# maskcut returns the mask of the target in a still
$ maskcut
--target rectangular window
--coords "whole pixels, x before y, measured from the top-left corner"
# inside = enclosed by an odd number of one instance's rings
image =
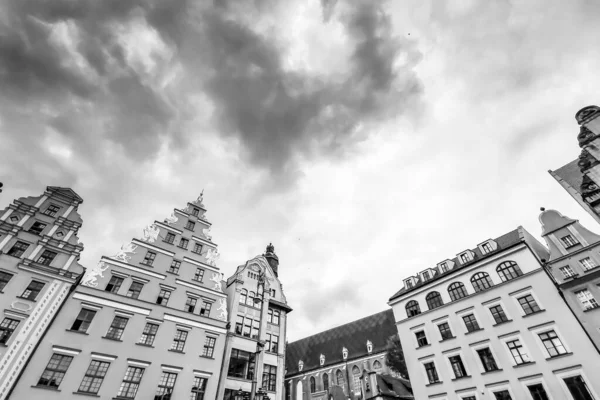
[[[587,257],[580,260],[579,261],[582,267],[585,271],[590,270],[596,267],[595,263],[594,262],[591,258]]]
[[[440,332],[442,339],[442,340],[447,339],[453,338],[453,336],[448,323],[443,323],[438,325],[438,328]]]
[[[208,336],[207,336],[204,344],[202,356],[211,358],[213,357],[214,349],[216,341],[216,338]]]
[[[97,311],[82,308],[79,313],[76,319],[72,325],[70,330],[86,333]]]
[[[60,207],[56,205],[52,204],[50,205],[49,205],[43,213],[45,215],[52,217],[54,217],[56,214],[60,209]]]
[[[532,314],[540,311],[540,308],[535,300],[532,295],[528,294],[528,295],[518,298],[518,301],[526,315]]]
[[[278,351],[278,346],[279,336],[274,334],[271,334],[270,351],[274,353],[277,353]]]
[[[267,321],[268,323],[272,323],[273,313],[273,309],[269,308],[268,311],[267,317]]]
[[[598,303],[591,293],[588,289],[584,289],[579,291],[575,292],[576,295],[585,310],[596,308],[599,306]]]
[[[253,320],[252,323],[251,338],[256,339],[258,339],[259,329],[260,325],[260,321],[258,320]]]
[[[156,303],[157,304],[165,306],[167,305],[170,298],[171,292],[170,290],[162,289],[162,287],[157,298]]]
[[[578,376],[573,376],[563,379],[570,393],[575,400],[592,400],[594,399],[586,383],[581,375],[576,375]]]
[[[135,281],[133,281],[126,295],[126,296],[134,299],[138,299],[140,294],[143,287],[143,283]]]
[[[0,344],[6,344],[15,330],[18,325],[19,325],[20,321],[15,319],[9,318],[4,318],[0,324]]]
[[[280,310],[275,310],[274,308],[273,313],[272,321],[271,323],[275,325],[279,325],[280,323]]]
[[[244,320],[244,326],[242,334],[243,336],[250,337],[251,330],[252,324],[252,319],[247,317]]]
[[[30,300],[35,300],[44,286],[45,285],[44,283],[33,280],[32,280],[28,286],[22,294],[21,297]]]
[[[277,370],[276,366],[265,364],[263,370],[263,376],[262,385],[263,389],[270,391],[276,391],[276,382]]]
[[[56,257],[57,253],[49,250],[44,250],[42,254],[37,260],[36,262],[43,265],[49,266],[54,259]]]
[[[199,215],[199,211],[201,211],[197,208],[193,208],[192,211],[192,215],[197,217]]]
[[[198,243],[195,242],[194,245],[194,247],[192,251],[193,252],[197,254],[201,254],[202,252],[202,245]]]
[[[117,396],[129,399],[134,399],[136,395],[142,378],[144,373],[144,368],[128,366],[127,370],[124,377],[119,389]]]
[[[192,313],[194,312],[196,304],[197,304],[197,298],[191,297],[188,296],[186,302],[184,310],[185,311]]]
[[[235,377],[243,379],[252,380],[254,376],[255,364],[255,354],[248,352],[236,349],[232,349],[228,372],[228,376]]]
[[[128,319],[120,316],[115,316],[108,331],[106,335],[107,338],[116,340],[120,340],[121,337],[128,322]]]
[[[176,274],[178,274],[181,265],[181,261],[176,260],[172,260],[172,262],[168,270],[168,272]]]
[[[463,264],[464,264],[468,262],[469,260],[468,256],[466,256],[468,255],[463,253],[463,254],[460,255],[462,265]]]
[[[485,243],[483,243],[481,247],[482,249],[483,254],[487,254],[491,252],[492,250],[492,249],[491,245],[487,242]]]
[[[430,275],[428,271],[426,271],[422,273],[423,282],[424,281],[428,281],[430,279]]]
[[[561,240],[566,248],[572,247],[578,244],[579,242],[574,239],[571,235],[567,235],[563,237],[562,236]]]
[[[200,268],[197,268],[195,274],[193,278],[193,280],[197,281],[202,282],[204,274],[204,270]]]
[[[195,227],[195,223],[192,221],[188,220],[185,227],[186,229],[191,230],[193,231]]]
[[[210,312],[212,304],[209,302],[204,301],[200,310],[200,315],[202,316],[209,317]]]
[[[37,221],[29,228],[29,230],[28,231],[33,234],[37,235],[41,235],[42,232],[47,225],[47,224]]]
[[[193,386],[191,392],[190,400],[204,400],[204,396],[206,388],[207,380],[206,378],[196,377],[194,377],[194,381]]]
[[[142,344],[152,346],[159,326],[158,324],[146,323],[141,337],[139,343]]]
[[[154,399],[157,400],[171,400],[171,396],[173,392],[177,376],[177,374],[163,371],[160,379],[156,393]]]
[[[189,242],[189,240],[184,238],[181,238],[178,247],[179,247],[183,249],[187,249]]]
[[[15,257],[20,258],[28,248],[29,244],[25,242],[19,241],[17,241],[7,253],[7,255]]]
[[[550,356],[550,357],[554,357],[563,354],[567,352],[559,338],[554,330],[551,330],[546,332],[538,334]]]
[[[156,253],[151,251],[147,251],[147,252],[144,259],[142,260],[141,264],[149,266],[152,266],[156,256]]]
[[[123,278],[119,277],[113,275],[109,281],[105,289],[105,291],[113,293],[117,293],[121,286],[124,280]]]
[[[517,365],[528,363],[529,359],[519,339],[517,339],[510,341],[506,342],[508,348],[514,360]]]
[[[172,350],[181,351],[181,352],[184,350],[185,344],[187,338],[188,332],[184,330],[180,330],[178,329],[174,338],[174,341],[171,347]]]
[[[489,348],[485,348],[483,349],[477,350],[478,355],[481,361],[485,371],[488,372],[498,370],[498,367],[493,356],[490,349]]]
[[[545,390],[543,385],[540,383],[532,385],[528,385],[527,387],[530,392],[531,396],[534,400],[549,400],[549,398]]]
[[[508,390],[502,390],[493,393],[495,397],[495,400],[513,400]]]
[[[418,347],[422,347],[423,346],[428,345],[428,342],[424,331],[417,331],[419,332],[415,332],[416,340],[417,338]]]
[[[86,372],[78,390],[78,392],[88,393],[93,394],[97,394],[102,384],[108,369],[111,363],[96,360],[92,360]]]
[[[446,262],[444,262],[440,264],[440,268],[442,272],[444,272],[448,271],[448,266]]]
[[[433,362],[423,363],[430,385],[434,383],[439,382],[439,377],[434,363]]]
[[[59,387],[74,357],[60,354],[53,354],[37,384],[39,386],[46,386],[55,388]]]
[[[236,319],[235,329],[235,333],[239,335],[241,335],[243,330],[243,327],[244,317],[240,315],[238,315]]]
[[[408,280],[406,280],[405,283],[406,288],[410,288],[414,285],[412,285],[412,281]]]
[[[459,378],[467,376],[466,371],[464,365],[460,356],[458,355],[456,356],[449,357],[449,359],[450,363],[455,376],[455,378]]]
[[[568,266],[561,267],[559,268],[565,278],[569,278],[574,276],[575,274],[571,267],[567,265]]]
[[[471,332],[479,330],[480,328],[474,314],[470,314],[462,317],[468,332]]]
[[[0,272],[0,292],[2,292],[10,280],[13,276],[14,275],[1,271]]]
[[[495,305],[497,306],[490,307],[489,309],[494,319],[496,324],[498,324],[509,321],[501,306],[499,305]]]
[[[170,232],[167,232],[166,236],[164,241],[169,244],[173,244],[175,239],[176,235]]]

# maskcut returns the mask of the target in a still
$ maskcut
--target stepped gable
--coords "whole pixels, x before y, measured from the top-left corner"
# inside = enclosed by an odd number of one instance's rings
[[[393,312],[389,309],[308,337],[288,344],[286,351],[286,365],[287,375],[292,375],[298,373],[298,363],[301,359],[304,364],[303,373],[312,369],[322,368],[320,364],[320,354],[325,355],[325,363],[323,367],[343,363],[342,348],[346,347],[349,351],[347,362],[367,355],[367,340],[371,341],[373,345],[372,355],[385,351],[388,338],[397,333]]]

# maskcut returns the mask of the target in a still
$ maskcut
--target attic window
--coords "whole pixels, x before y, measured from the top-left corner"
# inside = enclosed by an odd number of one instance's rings
[[[469,252],[465,252],[461,254],[460,253],[460,257],[459,255],[462,264],[468,263],[468,262],[472,260],[471,254]]]
[[[481,249],[483,253],[483,254],[487,254],[493,251],[493,250],[490,243],[488,242],[486,242],[481,245]]]
[[[448,271],[449,268],[447,262],[444,262],[440,264],[440,268],[442,272],[444,272]]]
[[[410,279],[406,279],[408,280],[405,280],[405,284],[406,288],[411,288],[413,285],[412,281]]]
[[[429,271],[424,271],[422,274],[423,281],[429,281],[427,280],[431,279],[431,277]]]

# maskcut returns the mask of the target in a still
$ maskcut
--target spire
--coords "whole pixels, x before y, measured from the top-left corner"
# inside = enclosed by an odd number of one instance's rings
[[[263,256],[266,258],[274,272],[277,277],[278,275],[278,271],[279,261],[278,257],[275,253],[275,249],[271,242],[266,248],[266,252]]]

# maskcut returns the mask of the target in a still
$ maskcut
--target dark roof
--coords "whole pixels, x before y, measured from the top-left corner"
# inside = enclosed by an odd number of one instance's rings
[[[456,256],[452,261],[454,262],[454,267],[446,272],[442,272],[437,266],[432,268],[436,273],[433,278],[423,282],[418,276],[416,284],[409,288],[404,287],[396,293],[390,298],[390,301],[405,294],[413,291],[420,287],[433,282],[458,270],[473,264],[496,254],[514,246],[524,241],[524,236],[521,230],[525,230],[521,227],[518,228],[503,235],[495,239],[497,245],[497,249],[487,254],[483,254],[478,247],[470,250],[474,253],[474,259],[465,264],[461,264]]]
[[[581,185],[583,181],[583,176],[578,165],[578,159],[576,159],[561,167],[554,171],[549,171],[555,178],[559,178],[574,189],[579,193],[581,189]]]
[[[384,399],[414,399],[411,386],[409,381],[405,379],[397,378],[387,374],[377,374],[376,377],[380,392]]]
[[[269,305],[273,305],[278,308],[285,310],[288,313],[292,312],[294,310],[286,304],[282,302],[278,301],[274,299],[269,299]]]
[[[385,351],[388,338],[397,333],[393,311],[389,309],[372,315],[325,331],[288,344],[286,350],[286,365],[287,375],[292,375],[298,373],[298,363],[301,359],[304,364],[303,373],[320,367],[320,354],[325,356],[325,366],[343,362],[342,348],[346,347],[349,353],[348,360],[359,358],[367,355],[367,339],[373,343],[373,354]]]

